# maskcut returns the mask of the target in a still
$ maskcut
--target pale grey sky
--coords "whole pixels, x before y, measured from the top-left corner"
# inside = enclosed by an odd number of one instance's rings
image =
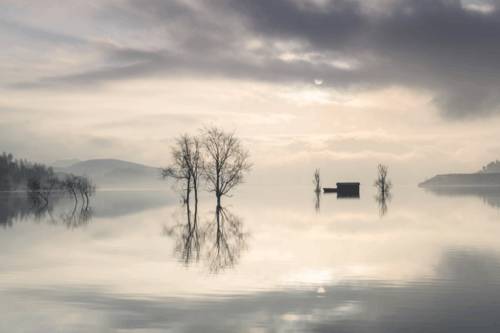
[[[236,130],[250,148],[255,166],[252,181],[308,182],[313,169],[320,166],[327,178],[370,180],[379,161],[389,165],[396,182],[414,183],[441,171],[475,171],[483,164],[500,156],[500,96],[500,68],[497,64],[500,54],[500,1],[430,0],[282,0],[134,1],[130,0],[52,1],[1,0],[0,8],[0,149],[28,159],[50,162],[58,159],[112,157],[156,165],[169,163],[168,146],[173,137],[183,132],[195,132],[200,126],[217,124],[229,130]]]

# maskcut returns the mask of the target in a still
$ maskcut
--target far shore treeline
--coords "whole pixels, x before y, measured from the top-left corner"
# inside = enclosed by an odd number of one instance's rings
[[[39,163],[35,163],[21,159],[15,159],[13,155],[4,152],[0,157],[0,191],[24,191],[30,194],[32,199],[43,205],[47,205],[54,194],[65,194],[69,195],[77,202],[81,199],[84,205],[89,205],[89,198],[95,191],[95,186],[90,179],[84,176],[77,176],[72,174],[62,173],[55,173],[52,168]]]
[[[0,190],[4,191],[21,190],[27,190],[29,182],[36,179],[48,179],[54,176],[52,168],[39,163],[35,163],[22,159],[15,159],[12,154],[3,152],[0,156]]]

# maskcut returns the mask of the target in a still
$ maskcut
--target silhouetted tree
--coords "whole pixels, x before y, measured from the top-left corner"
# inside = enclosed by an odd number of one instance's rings
[[[374,185],[376,186],[381,193],[385,193],[389,191],[392,186],[391,182],[388,178],[388,167],[384,165],[380,164],[378,166],[378,176],[376,180]]]
[[[313,183],[315,187],[315,192],[319,193],[320,191],[321,193],[320,177],[320,173],[319,169],[316,169],[314,173]]]
[[[203,163],[200,148],[200,142],[198,138],[185,134],[177,139],[174,147],[172,147],[171,153],[173,161],[171,165],[166,168],[162,169],[162,174],[163,178],[173,178],[179,182],[183,183],[185,193],[184,200],[185,203],[189,203],[191,190],[194,190],[195,203],[198,202],[198,189],[200,181],[200,177]],[[196,210],[197,205],[196,203],[195,207]]]
[[[379,163],[378,168],[378,176],[374,184],[377,189],[377,193],[375,199],[379,206],[379,210],[380,216],[384,216],[387,212],[388,207],[387,204],[391,199],[391,195],[390,191],[392,186],[391,182],[388,178],[388,167]]]
[[[88,207],[89,205],[89,197],[93,195],[95,191],[95,186],[92,182],[91,180],[86,177],[80,176],[74,176],[76,177],[72,177],[72,181],[74,181],[74,185],[73,186],[75,190],[79,192],[82,199],[82,208],[83,210],[83,206]]]
[[[239,139],[235,137],[233,133],[227,133],[216,127],[212,127],[204,130],[202,142],[205,154],[203,172],[208,183],[209,191],[214,192],[217,200],[217,209],[221,208],[221,197],[227,195],[234,187],[243,182],[244,173],[250,171],[251,165],[249,162],[249,153],[242,146]]]
[[[191,137],[186,135],[181,138],[180,143],[182,143],[182,151],[188,171],[191,177],[192,185],[194,196],[195,206],[194,204],[195,214],[195,219],[197,215],[198,201],[198,191],[203,165],[203,160],[201,152],[201,146],[200,141],[198,137]]]
[[[63,189],[73,196],[76,205],[78,201],[77,193],[78,191],[78,177],[74,175],[66,175],[62,182],[63,186]]]

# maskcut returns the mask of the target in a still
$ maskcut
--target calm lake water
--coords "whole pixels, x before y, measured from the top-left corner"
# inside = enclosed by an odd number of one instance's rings
[[[312,190],[306,187],[262,188],[242,187],[233,198],[224,199],[224,210],[217,227],[213,197],[201,197],[196,223],[186,212],[175,193],[168,191],[98,191],[89,210],[75,209],[71,201],[62,200],[49,209],[35,209],[19,194],[0,193],[0,332],[472,332],[500,332],[500,192],[492,189],[427,192],[418,188],[394,188],[385,208],[376,200],[374,187],[362,184],[361,199],[337,199],[335,195],[321,195],[319,205]]]

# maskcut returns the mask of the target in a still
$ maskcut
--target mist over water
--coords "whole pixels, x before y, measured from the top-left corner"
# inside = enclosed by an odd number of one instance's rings
[[[498,241],[500,212],[494,192],[436,193],[412,187],[393,187],[390,200],[382,208],[376,188],[361,183],[360,199],[337,199],[336,194],[315,194],[310,187],[291,186],[278,188],[242,186],[232,198],[223,199],[224,213],[217,226],[215,200],[210,196],[201,195],[196,222],[192,212],[188,221],[186,208],[172,191],[98,191],[92,201],[92,215],[85,223],[69,226],[61,218],[71,206],[71,202],[60,201],[48,212],[37,212],[17,194],[2,193],[0,240],[0,310],[0,330],[13,332],[164,331],[187,332],[191,331],[228,332],[240,331],[395,332],[469,332],[473,331],[492,332],[500,324],[496,314],[500,309],[500,245]]]

